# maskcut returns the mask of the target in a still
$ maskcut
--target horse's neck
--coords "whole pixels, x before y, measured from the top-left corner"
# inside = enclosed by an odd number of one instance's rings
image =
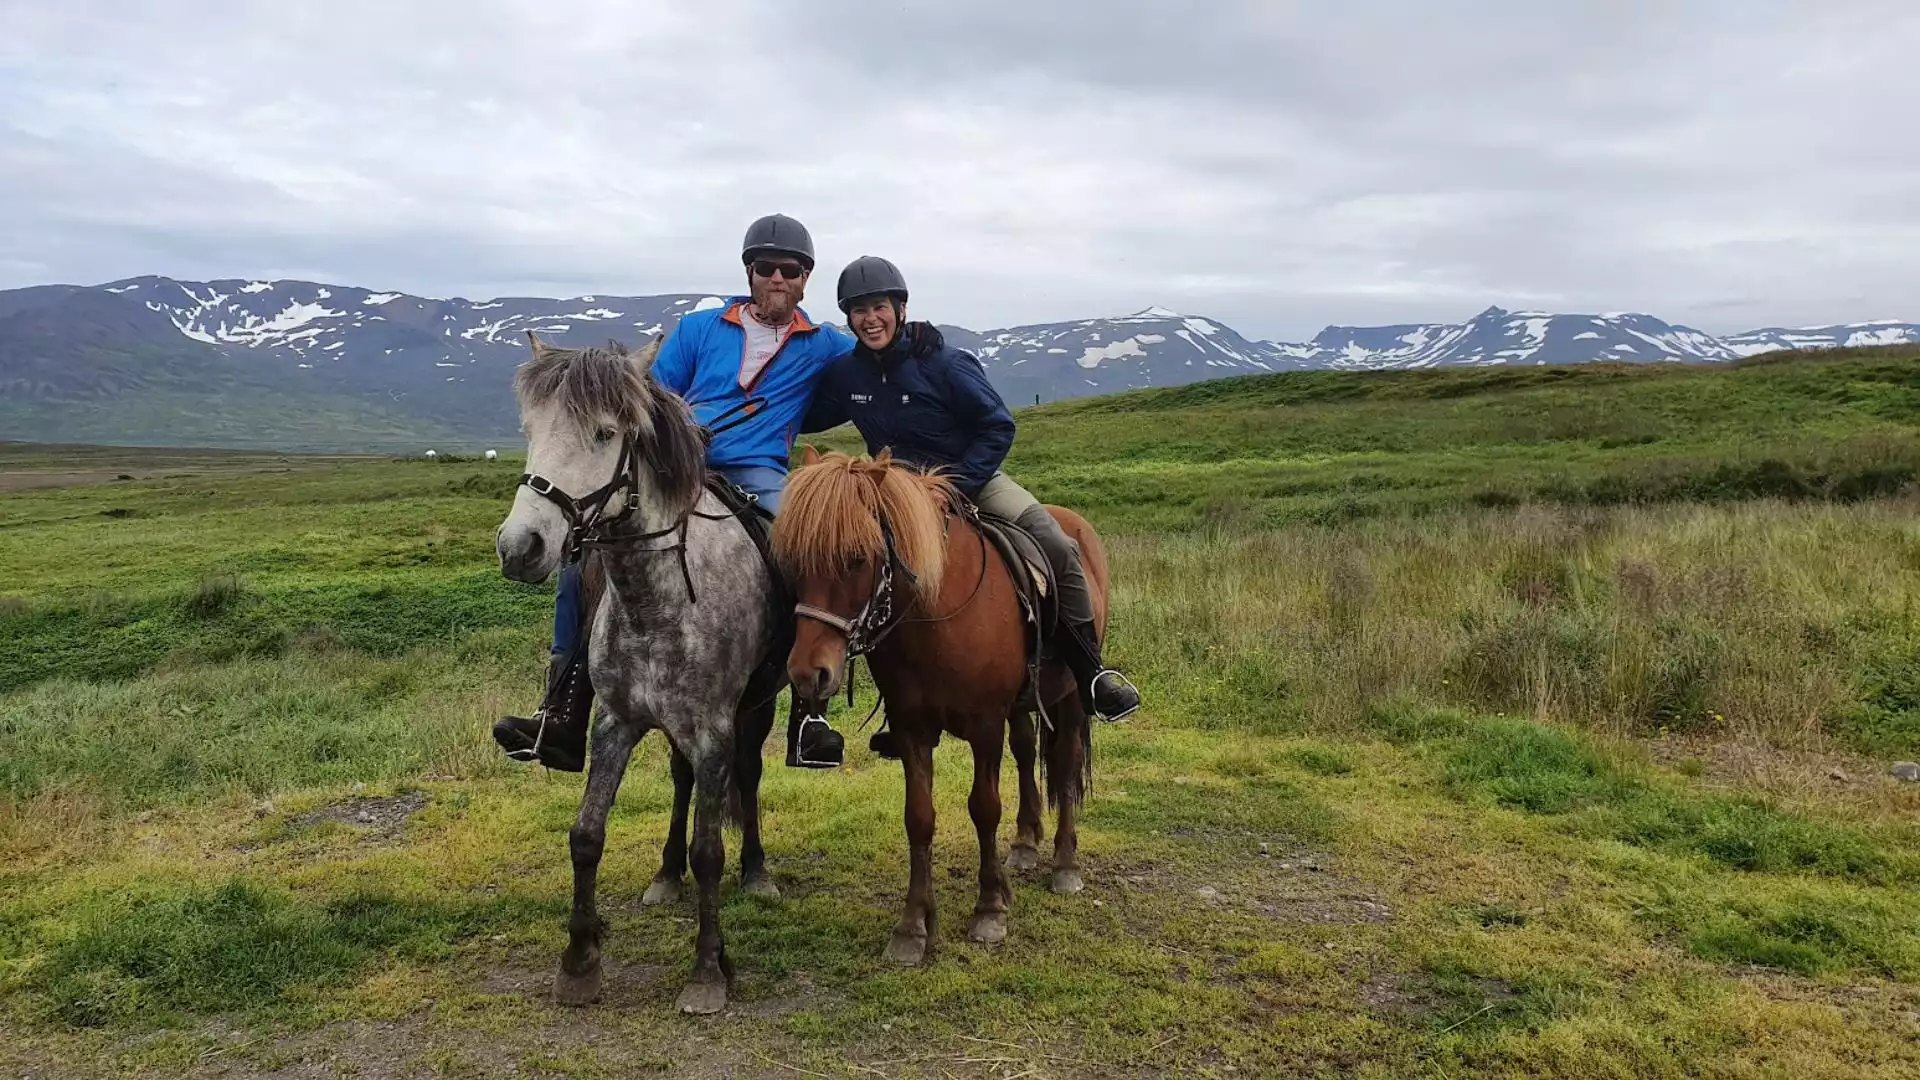
[[[688,551],[674,550],[683,544],[689,547],[713,541],[711,531],[693,527],[701,520],[692,515],[710,512],[711,493],[704,490],[689,514],[668,505],[656,486],[646,481],[648,474],[643,468],[639,504],[614,536],[623,541],[604,551],[609,593],[633,597],[649,596],[651,602],[670,601],[675,595],[685,599]]]

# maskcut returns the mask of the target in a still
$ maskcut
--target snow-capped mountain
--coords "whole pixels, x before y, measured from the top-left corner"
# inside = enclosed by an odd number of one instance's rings
[[[295,281],[249,281],[181,282],[163,278],[138,278],[102,287],[165,317],[182,336],[211,345],[262,350],[305,369],[338,363],[390,364],[397,353],[412,361],[438,354],[431,362],[448,382],[465,378],[463,368],[482,363],[498,345],[513,350],[515,362],[523,358],[528,330],[557,341],[573,338],[637,340],[668,329],[683,313],[722,305],[721,297],[696,294],[645,297],[503,298],[484,301],[428,298]]]
[[[275,432],[305,414],[322,436],[340,417],[378,416],[380,431],[432,430],[510,439],[518,424],[509,387],[513,369],[527,357],[526,331],[568,346],[617,339],[631,343],[672,328],[684,313],[721,306],[723,297],[699,293],[636,297],[441,299],[300,281],[188,281],[146,276],[98,286],[51,285],[0,292],[0,437],[58,441],[75,430],[115,431],[100,402],[127,406],[127,415],[171,433],[172,415],[204,405],[227,410],[199,426],[182,416],[180,438],[226,445],[274,445]],[[1327,328],[1305,344],[1250,340],[1218,320],[1154,307],[1129,315],[980,331],[943,325],[949,341],[976,354],[1009,402],[1016,405],[1248,374],[1305,369],[1429,368],[1441,366],[1724,361],[1773,349],[1920,342],[1920,324],[1890,322],[1796,329],[1762,329],[1722,339],[1645,314],[1511,312],[1494,307],[1463,323]],[[249,429],[264,407],[279,417]]]
[[[1145,387],[1171,385],[1238,374],[1286,370],[1301,366],[1297,359],[1269,343],[1250,341],[1218,321],[1151,308],[1128,316],[1026,326],[976,333],[965,331],[953,342],[976,354],[1004,395],[1013,400],[1083,396]]]
[[[1605,361],[1633,362],[1730,360],[1740,355],[1719,340],[1703,332],[1638,313],[1588,315],[1512,312],[1492,306],[1465,324],[1422,324],[1382,327],[1329,327],[1310,342],[1309,366],[1348,369],[1560,364]]]
[[[1739,356],[1749,356],[1767,352],[1793,349],[1848,347],[1920,343],[1920,324],[1888,320],[1864,323],[1794,328],[1765,328],[1727,336],[1722,341]]]

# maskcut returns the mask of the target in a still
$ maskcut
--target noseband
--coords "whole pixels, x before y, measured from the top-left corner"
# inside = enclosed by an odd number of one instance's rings
[[[886,551],[873,590],[859,613],[850,619],[805,603],[795,604],[795,615],[821,623],[840,633],[847,641],[847,657],[856,658],[870,653],[904,620],[905,608],[895,603],[895,568],[911,582],[914,578],[911,570],[899,563],[891,531],[883,518],[881,526]]]
[[[657,549],[663,551],[680,550],[685,575],[684,549],[688,514],[683,514],[673,525],[658,531],[614,536],[611,527],[640,509],[639,473],[641,458],[638,433],[630,434],[623,440],[620,458],[609,481],[586,495],[574,498],[544,476],[528,472],[520,475],[517,486],[523,486],[555,505],[570,526],[563,559],[567,566],[579,561],[586,547],[653,540],[678,532],[681,536],[676,547]],[[721,412],[699,430],[703,444],[710,444],[713,436],[747,422],[763,408],[765,398],[751,397]],[[609,498],[624,487],[628,496],[609,514]]]
[[[638,437],[630,434],[622,443],[621,455],[612,477],[606,484],[583,496],[572,497],[546,477],[529,472],[521,475],[518,483],[546,499],[558,508],[570,527],[563,557],[567,565],[577,562],[587,544],[609,541],[609,527],[639,509],[638,462]],[[617,503],[619,509],[608,515],[609,499],[623,487],[628,491],[626,499]]]

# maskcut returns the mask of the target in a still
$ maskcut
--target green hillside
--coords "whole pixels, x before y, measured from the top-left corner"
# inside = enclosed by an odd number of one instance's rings
[[[291,397],[264,390],[238,387],[218,392],[148,391],[117,397],[81,401],[0,400],[0,439],[49,443],[75,443],[167,447],[184,446],[331,452],[422,452],[426,449],[469,449],[485,445],[483,437],[458,434],[452,426],[346,397],[306,393]]]
[[[901,972],[880,959],[907,882],[898,767],[865,751],[835,774],[768,768],[765,838],[783,901],[724,894],[735,1007],[707,1023],[671,1011],[690,956],[690,907],[636,904],[655,868],[672,792],[658,738],[637,753],[611,824],[600,895],[611,925],[608,999],[564,1013],[545,997],[568,910],[567,838],[582,780],[504,762],[486,734],[496,716],[534,704],[545,659],[551,589],[503,580],[491,549],[520,463],[0,447],[0,472],[39,476],[0,493],[0,937],[0,1073],[615,1077],[651,1073],[847,1076],[1909,1076],[1920,1072],[1920,788],[1888,774],[1920,741],[1920,348],[1761,360],[1716,368],[1604,367],[1251,377],[1027,410],[1009,469],[1044,498],[1084,510],[1107,540],[1115,576],[1112,657],[1138,679],[1148,704],[1136,721],[1095,731],[1095,785],[1080,832],[1088,891],[1064,898],[1019,875],[1005,945],[985,951],[964,939],[975,871],[963,745],[939,750],[934,878],[943,920],[930,966]],[[868,680],[836,717],[851,732],[873,704]]]

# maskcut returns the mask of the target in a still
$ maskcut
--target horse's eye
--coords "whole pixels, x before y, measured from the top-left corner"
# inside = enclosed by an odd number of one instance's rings
[[[613,429],[609,427],[602,427],[595,431],[594,436],[596,443],[604,445],[612,441],[616,436],[617,432]]]

